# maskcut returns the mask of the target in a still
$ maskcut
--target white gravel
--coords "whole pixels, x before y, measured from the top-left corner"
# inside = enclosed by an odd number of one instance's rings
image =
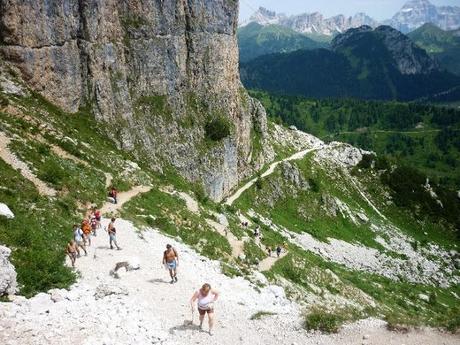
[[[429,330],[406,334],[391,333],[385,329],[385,324],[381,321],[369,319],[347,326],[338,335],[323,335],[316,333],[308,333],[301,328],[300,310],[297,305],[286,299],[282,288],[275,286],[264,287],[258,293],[248,281],[241,278],[231,279],[220,273],[219,264],[202,257],[186,246],[153,230],[144,232],[140,236],[135,227],[129,222],[119,219],[116,224],[118,231],[118,241],[124,250],[114,251],[109,249],[106,235],[102,232],[94,239],[88,255],[77,260],[77,267],[81,274],[79,281],[69,290],[54,290],[47,294],[40,294],[29,300],[19,297],[13,303],[0,303],[0,344],[10,345],[45,344],[82,344],[86,345],[113,344],[232,344],[318,344],[331,345],[362,344],[364,335],[368,336],[369,344],[381,345],[458,344],[458,337]],[[187,324],[192,319],[188,301],[193,292],[204,282],[208,282],[222,294],[216,305],[217,327],[213,337]],[[178,284],[170,285],[168,274],[160,263],[164,247],[168,243],[174,244],[180,254],[179,279]],[[108,273],[116,263],[135,257],[139,259],[141,270],[120,273],[121,279],[113,279]],[[257,311],[270,311],[278,314],[258,321],[248,320]]]

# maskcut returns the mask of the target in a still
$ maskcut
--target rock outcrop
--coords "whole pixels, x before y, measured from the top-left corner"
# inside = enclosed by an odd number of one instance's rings
[[[0,245],[0,296],[7,295],[11,295],[15,294],[17,290],[16,273],[14,266],[10,263],[9,258],[11,254],[11,250],[9,248]]]
[[[236,35],[239,2],[234,0],[144,1],[140,0],[76,1],[69,0],[59,1],[14,1],[0,0],[0,53],[3,58],[19,68],[23,78],[33,89],[71,113],[83,108],[90,109],[119,146],[149,160],[151,164],[159,169],[171,164],[192,182],[201,182],[212,199],[219,200],[254,168],[262,163],[252,155],[251,131],[255,122],[258,128],[266,128],[264,113],[243,99],[248,97],[240,82],[238,68],[238,55]],[[222,117],[231,121],[230,135],[215,143],[206,139],[205,124],[215,117]]]

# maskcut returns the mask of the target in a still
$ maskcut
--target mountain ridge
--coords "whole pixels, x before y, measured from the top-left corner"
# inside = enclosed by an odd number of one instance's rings
[[[333,36],[337,34],[342,33],[349,29],[367,25],[374,28],[382,24],[391,26],[404,33],[407,33],[416,29],[426,23],[431,22],[446,30],[458,29],[460,26],[460,6],[434,6],[427,0],[409,0],[403,6],[391,19],[380,21],[375,20],[364,13],[359,12],[352,16],[347,16],[340,14],[326,19],[321,13],[317,12],[294,15],[289,16],[271,11],[261,6],[246,22],[240,23],[240,26],[245,26],[251,22],[255,22],[262,25],[275,24],[290,28],[298,32],[306,34],[319,34],[329,36]]]
[[[344,34],[336,36],[332,44],[334,50],[301,50],[290,53],[266,55],[241,65],[241,77],[246,87],[291,95],[304,95],[310,97],[353,97],[365,99],[386,99],[413,100],[434,95],[457,87],[460,82],[457,76],[440,70],[436,62],[422,49],[417,46],[406,36],[391,27],[383,26],[373,29],[367,25],[356,29],[351,29]]]

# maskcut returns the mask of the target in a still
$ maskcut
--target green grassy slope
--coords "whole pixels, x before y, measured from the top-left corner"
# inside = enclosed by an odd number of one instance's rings
[[[396,226],[402,234],[411,240],[411,246],[421,253],[433,243],[447,250],[458,247],[459,241],[454,232],[447,224],[421,214],[415,216],[409,211],[400,208],[387,198],[392,192],[381,180],[380,173],[372,170],[354,169],[352,173],[362,181],[359,185],[387,219],[382,219],[359,194],[356,187],[350,182],[351,176],[328,165],[318,164],[312,154],[300,161],[291,163],[300,173],[300,177],[308,187],[302,187],[287,178],[283,166],[277,168],[276,172],[243,194],[235,206],[244,212],[254,214],[253,220],[263,224],[265,219],[269,219],[272,225],[262,227],[262,233],[269,237],[284,227],[293,233],[306,233],[325,243],[336,240],[373,249],[392,258],[397,258],[407,263],[412,260],[399,251],[383,247],[378,237],[391,238],[390,230],[376,231],[370,224],[385,228],[385,224]],[[412,325],[421,324],[440,325],[450,328],[458,327],[458,302],[454,294],[459,294],[459,286],[443,288],[425,284],[411,283],[402,276],[395,280],[368,272],[352,270],[342,264],[330,262],[313,250],[305,251],[288,236],[283,235],[288,245],[289,255],[277,262],[267,275],[272,281],[282,282],[291,296],[301,301],[309,301],[310,309],[313,297],[316,306],[325,306],[335,318],[347,320],[370,316],[386,318],[390,323]],[[368,222],[354,222],[345,212],[331,212],[330,198],[336,198],[345,203],[352,213],[363,212],[368,218]],[[429,301],[420,300],[420,295],[426,295]]]

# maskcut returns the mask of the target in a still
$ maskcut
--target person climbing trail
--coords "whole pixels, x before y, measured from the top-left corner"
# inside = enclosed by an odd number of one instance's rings
[[[278,258],[280,257],[282,250],[281,246],[279,244],[276,249],[276,253]]]
[[[98,223],[95,217],[92,217],[90,221],[92,233],[93,236],[97,236],[97,233]]]
[[[71,261],[72,267],[75,267],[75,264],[77,256],[77,246],[74,240],[72,240],[67,244],[66,249],[66,253],[70,259]]]
[[[117,193],[118,195],[117,189],[113,186],[112,186],[109,193],[109,197],[113,199],[114,204],[117,204],[118,203],[117,198]]]
[[[271,257],[272,255],[272,251],[271,247],[268,247],[267,250],[268,257]]]
[[[109,237],[109,241],[110,249],[113,249],[113,245],[115,245],[117,249],[117,250],[121,250],[121,249],[118,245],[116,237],[116,229],[114,224],[116,220],[117,219],[113,217],[108,225],[107,230]]]
[[[81,256],[79,248],[80,249],[81,247],[85,253],[85,257],[87,254],[86,247],[84,241],[84,234],[81,228],[76,224],[74,226],[74,231],[73,236],[74,234],[74,240],[76,244],[77,252],[77,256],[79,257]]]
[[[211,335],[213,335],[214,317],[214,302],[219,298],[219,293],[211,288],[211,284],[205,283],[199,290],[194,293],[190,301],[192,312],[193,313],[195,309],[194,306],[196,300],[197,302],[197,307],[199,314],[199,319],[200,323],[199,326],[202,331],[203,328],[203,324],[206,313],[208,315],[209,333]]]
[[[92,229],[90,224],[88,220],[86,219],[82,220],[81,229],[83,232],[83,240],[85,245],[91,246],[91,235]]]
[[[163,257],[162,264],[166,266],[169,271],[170,277],[171,277],[171,281],[170,283],[172,284],[178,281],[177,274],[177,268],[179,264],[179,259],[178,254],[175,248],[174,248],[169,244],[167,244],[164,253]]]

